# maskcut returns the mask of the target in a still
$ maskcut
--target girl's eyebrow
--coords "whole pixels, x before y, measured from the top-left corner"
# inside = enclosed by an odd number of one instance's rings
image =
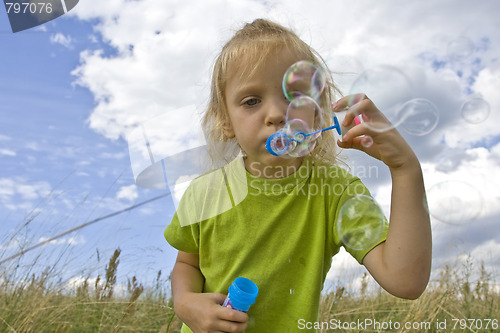
[[[262,84],[254,83],[243,83],[237,85],[233,87],[233,96],[235,96],[235,98],[239,98],[245,95],[249,95],[258,93],[260,92],[262,88]]]

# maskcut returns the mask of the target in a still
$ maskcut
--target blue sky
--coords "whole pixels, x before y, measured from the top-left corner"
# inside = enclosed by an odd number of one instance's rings
[[[79,55],[83,50],[100,48],[112,55],[114,51],[108,45],[88,39],[92,32],[92,24],[67,17],[61,17],[40,27],[14,34],[10,30],[6,14],[1,16],[0,91],[0,151],[1,171],[0,210],[3,258],[20,250],[20,245],[29,246],[93,219],[125,208],[160,193],[152,191],[139,191],[141,198],[135,198],[136,192],[125,140],[110,140],[89,129],[87,120],[95,104],[93,96],[88,90],[74,84],[75,78],[71,73],[79,63]],[[163,239],[162,232],[169,219],[171,201],[167,198],[72,233],[23,256],[21,263],[28,266],[41,254],[34,269],[41,269],[55,260],[53,258],[64,251],[66,258],[64,265],[68,276],[85,268],[90,271],[102,265],[116,247],[120,247],[124,258],[121,264],[124,274],[128,274],[130,266],[143,265],[136,275],[141,276],[154,276],[159,269],[169,273],[172,263],[165,259],[173,255]],[[71,43],[65,45],[55,41],[58,34],[71,37]],[[135,189],[129,194],[119,190],[130,185]],[[30,217],[34,217],[27,227],[21,227]],[[15,230],[24,229],[13,239]],[[17,264],[17,260],[12,260],[8,264]],[[96,259],[99,251],[101,263]]]
[[[480,193],[480,198],[464,198],[464,206],[470,206],[477,215],[462,224],[433,218],[435,273],[445,265],[470,255],[498,274],[499,262],[494,255],[500,250],[499,226],[500,130],[499,126],[500,52],[499,25],[495,17],[500,7],[496,1],[450,1],[413,3],[401,8],[399,1],[361,2],[337,1],[328,4],[314,0],[306,6],[300,1],[259,1],[251,0],[203,2],[193,0],[184,2],[157,0],[130,1],[118,0],[103,2],[88,0],[81,2],[68,14],[37,28],[12,34],[5,11],[0,14],[0,179],[1,258],[93,219],[128,207],[167,192],[137,188],[130,162],[126,137],[135,127],[163,113],[191,104],[202,110],[207,100],[210,66],[223,42],[243,23],[259,17],[267,17],[289,26],[321,53],[332,70],[341,72],[336,79],[345,92],[363,71],[382,66],[397,68],[409,81],[413,98],[425,98],[436,105],[441,119],[435,130],[424,136],[412,136],[400,129],[421,160],[427,189],[453,189],[453,182],[465,181]],[[164,198],[134,210],[102,221],[65,236],[23,256],[21,266],[28,267],[33,264],[40,270],[64,252],[60,265],[66,279],[82,276],[95,277],[116,247],[123,250],[119,274],[153,280],[160,269],[168,276],[175,258],[175,251],[164,242],[163,231],[173,213],[172,199]],[[346,152],[351,167],[367,184],[386,213],[389,206],[390,178],[386,169],[377,162],[355,152]],[[461,115],[462,104],[472,98],[482,98],[490,108],[481,123],[473,124]],[[343,253],[336,257],[329,278],[334,281],[351,271],[355,281],[362,274],[350,257]],[[189,137],[194,129],[183,122],[175,125]],[[360,174],[367,166],[376,166],[377,174]],[[189,143],[182,141],[177,146],[189,149]],[[459,211],[464,217],[472,211]],[[2,265],[17,265],[14,260]]]

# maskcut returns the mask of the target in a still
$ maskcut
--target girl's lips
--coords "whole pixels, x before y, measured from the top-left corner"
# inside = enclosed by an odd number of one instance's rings
[[[281,149],[284,147],[283,142],[281,140],[277,140],[275,144],[276,146],[276,148]]]

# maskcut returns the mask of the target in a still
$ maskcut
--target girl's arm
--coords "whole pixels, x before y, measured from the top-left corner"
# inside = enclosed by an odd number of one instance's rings
[[[389,229],[386,241],[373,249],[364,258],[363,263],[371,274],[383,288],[395,296],[412,299],[419,297],[426,287],[430,274],[432,254],[432,244],[430,220],[426,206],[425,191],[422,173],[419,161],[411,148],[396,129],[380,133],[372,131],[361,123],[349,130],[338,144],[342,148],[352,148],[361,150],[385,163],[390,169],[392,181],[391,210]],[[358,95],[354,99],[360,101],[352,106],[344,121],[344,125],[349,125],[353,120],[355,115],[362,114],[365,120],[382,124],[391,125],[385,117],[365,95]],[[332,108],[335,112],[346,108],[348,101],[353,100],[352,96],[347,96],[338,101]],[[369,147],[364,147],[361,143],[362,135],[370,135],[374,143]]]
[[[214,293],[202,293],[204,282],[204,278],[199,268],[199,256],[195,254],[179,251],[171,276],[171,286],[174,305],[174,309],[178,317],[196,333],[201,332],[244,332],[248,323],[248,314],[239,311],[227,308],[221,306],[226,296],[222,294]]]
[[[425,193],[420,165],[417,160],[413,165],[401,170],[391,170],[392,184],[391,207],[390,224],[386,242],[382,243],[367,254],[363,260],[363,264],[382,287],[395,296],[411,299],[419,297],[425,289],[429,279],[431,267],[432,247],[430,222],[428,213],[424,205]]]

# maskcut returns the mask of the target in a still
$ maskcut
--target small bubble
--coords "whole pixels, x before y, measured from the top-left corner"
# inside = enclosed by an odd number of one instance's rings
[[[295,294],[295,289],[290,289],[290,293],[291,295]]]
[[[363,66],[360,60],[355,57],[351,55],[335,55],[327,59],[328,66],[332,72],[336,74],[335,79],[335,83],[338,88],[342,91],[348,91],[357,77],[361,74],[364,70]]]
[[[470,38],[463,36],[461,36],[449,42],[447,49],[447,53],[449,58],[456,61],[462,61],[470,57],[474,50],[474,44]]]
[[[401,127],[408,133],[414,135],[421,136],[431,133],[436,127],[439,120],[439,113],[437,107],[429,100],[421,98],[416,98],[405,103],[399,112],[402,120]]]
[[[488,117],[490,113],[490,104],[483,99],[478,97],[467,99],[462,106],[461,114],[463,119],[470,123],[474,124],[478,124],[484,122]]]
[[[371,136],[366,135],[362,137],[361,141],[361,145],[366,148],[368,148],[372,146],[373,144],[373,140]]]

